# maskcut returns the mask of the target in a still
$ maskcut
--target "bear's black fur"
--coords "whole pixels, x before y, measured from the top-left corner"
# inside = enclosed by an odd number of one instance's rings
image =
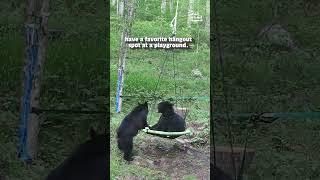
[[[211,179],[216,180],[233,180],[233,178],[232,178],[224,172],[224,171],[217,167],[213,167],[212,165],[213,169],[211,173]]]
[[[107,151],[107,140],[106,134],[102,134],[98,135],[92,128],[90,131],[91,139],[82,144],[59,166],[55,169],[47,176],[46,180],[103,180],[107,179],[108,175],[107,163],[108,163],[107,156],[108,158]]]
[[[122,151],[124,152],[124,159],[128,161],[129,161],[133,160],[132,156],[133,142],[133,137],[137,135],[138,131],[146,127],[148,127],[147,121],[148,109],[148,105],[146,101],[144,104],[140,104],[133,109],[123,120],[117,130],[117,138],[118,148]]]
[[[185,131],[186,125],[185,120],[179,115],[174,111],[173,104],[167,101],[164,101],[158,104],[158,112],[162,114],[157,124],[156,124],[149,129],[155,130],[169,132],[180,132]]]

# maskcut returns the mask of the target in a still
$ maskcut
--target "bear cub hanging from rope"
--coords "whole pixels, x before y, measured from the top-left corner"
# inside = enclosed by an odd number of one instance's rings
[[[132,156],[133,142],[133,137],[137,135],[138,131],[146,127],[148,127],[147,121],[148,109],[148,104],[146,101],[144,104],[140,104],[133,109],[123,120],[117,130],[117,138],[118,148],[122,151],[124,152],[124,159],[128,161],[132,161],[133,160]]]
[[[173,106],[175,105],[167,101],[163,101],[158,104],[158,112],[162,114],[157,124],[156,124],[149,129],[160,131],[171,132],[180,132],[185,131],[186,125],[185,121],[181,116],[176,113],[175,112]]]

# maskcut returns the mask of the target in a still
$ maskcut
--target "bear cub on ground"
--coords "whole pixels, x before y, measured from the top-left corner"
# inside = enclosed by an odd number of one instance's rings
[[[212,171],[210,173],[211,179],[218,180],[233,180],[233,178],[232,178],[224,172],[224,171],[217,167],[213,165],[214,164],[210,162],[210,168]]]
[[[181,116],[176,113],[175,112],[173,106],[175,105],[167,101],[163,101],[158,104],[158,112],[162,114],[157,124],[156,124],[149,129],[155,130],[169,132],[180,132],[185,131],[186,125],[185,121]]]
[[[133,142],[133,137],[137,135],[138,131],[145,128],[146,127],[148,127],[147,121],[148,109],[148,104],[146,101],[144,104],[140,104],[133,109],[123,120],[117,130],[117,138],[118,148],[122,151],[124,152],[124,159],[128,161],[132,161],[133,160],[132,156]]]
[[[97,134],[92,128],[90,130],[91,139],[82,144],[60,165],[55,169],[47,176],[46,180],[103,180],[107,179],[107,162],[108,164],[107,155],[107,140],[106,134]]]

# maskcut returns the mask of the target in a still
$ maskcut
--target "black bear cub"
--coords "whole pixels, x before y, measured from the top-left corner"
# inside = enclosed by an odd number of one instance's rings
[[[185,120],[179,115],[174,111],[173,104],[167,101],[163,101],[158,104],[158,112],[162,114],[157,124],[156,124],[149,129],[169,132],[180,132],[185,131],[186,125]]]
[[[148,105],[146,101],[144,104],[140,104],[133,109],[123,120],[117,130],[117,138],[118,148],[122,151],[124,152],[124,159],[128,161],[132,161],[133,160],[132,156],[133,142],[133,137],[137,135],[138,131],[146,127],[148,127],[147,121],[148,109]]]
[[[90,131],[91,139],[82,144],[59,166],[55,169],[47,176],[46,180],[103,180],[107,179],[108,175],[107,164],[108,162],[107,157],[107,143],[106,134],[97,134],[92,128]]]
[[[211,179],[216,180],[233,180],[233,178],[232,178],[224,172],[224,171],[217,167],[213,165],[214,164],[210,162],[210,168],[212,171],[210,173]]]

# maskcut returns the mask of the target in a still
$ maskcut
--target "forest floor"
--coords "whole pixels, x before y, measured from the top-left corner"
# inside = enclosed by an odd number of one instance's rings
[[[134,152],[135,153],[133,164],[142,167],[147,168],[154,171],[160,171],[164,174],[166,178],[175,179],[195,179],[210,180],[210,150],[208,145],[200,148],[196,148],[192,146],[190,142],[192,138],[183,136],[173,140],[151,136],[146,137],[142,138],[140,136],[136,139],[138,146],[136,144]],[[116,177],[116,179],[147,179],[145,178],[133,175],[129,175],[124,177]],[[197,133],[197,129],[194,129],[193,133]],[[191,128],[196,127],[191,125]]]

